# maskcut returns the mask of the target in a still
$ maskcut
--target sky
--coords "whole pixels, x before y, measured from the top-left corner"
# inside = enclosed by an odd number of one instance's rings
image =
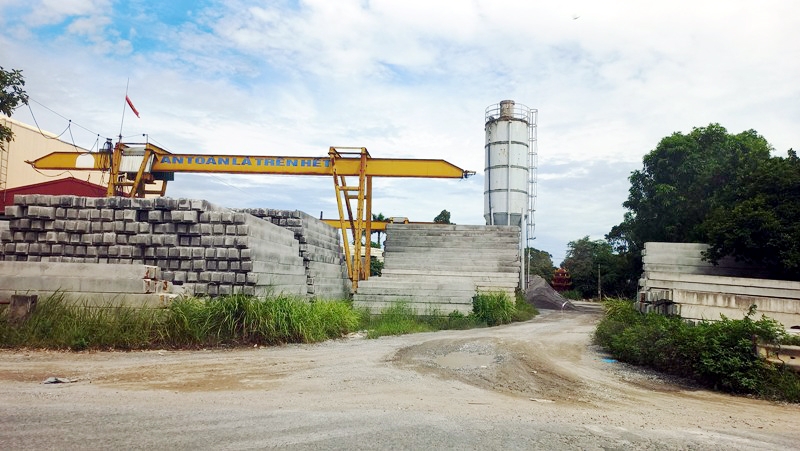
[[[120,133],[129,143],[147,140],[175,153],[281,156],[326,156],[329,146],[366,147],[374,158],[440,158],[478,174],[466,180],[383,178],[374,180],[373,212],[430,222],[445,208],[456,224],[483,224],[485,109],[507,98],[537,110],[538,177],[533,247],[549,252],[557,266],[564,258],[569,242],[586,236],[599,240],[623,219],[631,171],[642,168],[642,159],[665,136],[718,122],[732,134],[753,128],[771,143],[777,156],[800,146],[800,2],[789,0],[664,1],[534,0],[301,0],[251,1],[229,0],[0,0],[0,67],[22,70],[31,102],[13,113],[15,119],[42,127],[87,150]],[[335,217],[337,210],[332,180],[326,177],[178,174],[167,190],[167,196],[205,199],[222,206],[298,209],[315,216]],[[136,118],[124,103],[126,91],[142,117]]]

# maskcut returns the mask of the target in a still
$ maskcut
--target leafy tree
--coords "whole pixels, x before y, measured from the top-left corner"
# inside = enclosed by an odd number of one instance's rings
[[[526,248],[525,253],[527,260],[526,267],[529,274],[541,276],[546,282],[550,283],[553,273],[556,269],[552,261],[552,255],[545,251],[532,248]]]
[[[776,278],[800,280],[800,160],[791,148],[786,158],[778,157],[771,158],[752,171],[736,188],[727,205],[720,205],[713,209],[703,225],[710,247],[706,255],[712,262],[730,254],[739,260],[764,267]]]
[[[572,283],[572,288],[580,293],[583,298],[596,297],[598,284],[598,268],[600,273],[601,288],[604,295],[625,296],[631,296],[635,292],[638,275],[632,279],[626,270],[627,266],[626,256],[615,252],[611,244],[604,240],[592,240],[587,236],[578,240],[569,242],[566,257],[561,266],[569,271]]]
[[[373,212],[372,217],[372,221],[387,221],[388,219],[382,213],[374,214]],[[381,230],[372,230],[372,234],[373,233],[377,234],[377,246],[372,246],[374,247],[381,248],[381,234],[384,232]]]
[[[733,136],[718,124],[693,129],[688,135],[676,133],[661,140],[656,148],[644,157],[642,170],[635,171],[630,175],[631,186],[628,199],[622,204],[628,209],[622,223],[614,227],[606,237],[618,252],[627,253],[628,271],[632,277],[641,272],[641,254],[645,241],[704,242],[710,245],[705,257],[713,263],[728,255],[771,271],[772,277],[800,280],[800,160],[791,148],[786,157],[771,157],[772,146],[752,129]]]
[[[715,123],[707,127],[694,129],[687,135],[676,133],[661,140],[656,148],[643,158],[643,169],[634,171],[629,178],[631,185],[628,198],[623,204],[629,211],[624,218],[623,223],[613,228],[609,235],[616,246],[637,251],[648,241],[681,242],[704,242],[706,237],[703,224],[712,210],[727,203],[736,196],[737,187],[753,173],[760,165],[769,160],[771,147],[766,140],[752,130],[735,135],[728,134],[725,128]]]
[[[442,210],[439,215],[437,215],[434,219],[434,223],[441,224],[452,224],[450,221],[450,212],[446,210]]]
[[[25,84],[24,79],[20,70],[5,71],[0,65],[0,113],[10,117],[13,111],[21,104],[28,105],[28,98],[27,94],[22,88]],[[13,133],[10,127],[4,125],[0,125],[0,149],[4,148],[6,142],[11,142],[13,139]]]

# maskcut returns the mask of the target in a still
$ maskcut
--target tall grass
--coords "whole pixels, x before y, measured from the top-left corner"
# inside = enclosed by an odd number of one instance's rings
[[[383,309],[378,315],[370,315],[369,311],[362,312],[362,319],[361,328],[367,330],[367,338],[374,338],[387,335],[396,335],[429,331],[460,329],[493,326],[518,321],[526,321],[534,317],[539,312],[531,305],[526,303],[522,296],[517,296],[513,302],[507,293],[480,293],[473,298],[473,311],[466,315],[457,311],[446,313],[439,310],[428,310],[424,312],[417,312],[412,309],[407,302],[400,301]]]
[[[492,326],[510,323],[516,311],[516,305],[505,292],[491,292],[487,293],[479,293],[473,299],[473,312],[480,321],[485,322],[488,326]]]
[[[346,301],[318,301],[314,302],[283,296],[261,299],[240,294],[212,299],[192,298],[176,300],[167,310],[139,309],[110,304],[100,309],[66,303],[61,296],[53,296],[40,302],[31,317],[19,326],[10,325],[0,314],[0,347],[35,347],[78,350],[90,348],[97,349],[139,349],[159,347],[189,347],[256,344],[275,344],[293,342],[315,342],[339,337],[356,329],[359,323],[360,315]]]
[[[112,303],[102,308],[89,308],[85,305],[67,304],[63,299],[63,295],[56,294],[39,302],[30,318],[20,326],[16,327],[9,324],[4,315],[0,315],[0,346],[9,347],[18,347],[22,346],[80,350],[88,348],[111,348],[134,349],[147,347],[158,326],[160,315],[158,311],[147,309],[136,309]]]
[[[755,312],[754,307],[744,319],[736,320],[722,317],[720,321],[690,324],[678,318],[654,314],[642,315],[634,309],[631,302],[620,300],[609,300],[605,302],[605,315],[598,325],[595,334],[595,341],[620,360],[639,365],[646,365],[665,372],[691,378],[706,386],[733,393],[752,394],[768,398],[800,402],[800,376],[786,369],[773,366],[758,358],[753,351],[753,338],[768,342],[782,341],[786,338],[783,326],[769,318],[753,319]]]
[[[286,296],[273,296],[262,299],[243,295],[234,295],[215,298],[187,298],[176,300],[166,309],[138,309],[112,304],[99,308],[66,302],[58,295],[40,301],[32,315],[20,326],[12,326],[0,313],[0,347],[26,347],[79,350],[88,349],[120,349],[181,348],[316,342],[339,337],[359,329],[366,329],[370,338],[383,336],[449,329],[463,329],[489,326],[530,319],[537,312],[518,298],[516,304],[505,294],[484,294],[476,296],[472,313],[467,315],[456,312],[444,313],[435,309],[417,313],[406,303],[398,302],[377,315],[355,310],[348,301],[312,301]]]

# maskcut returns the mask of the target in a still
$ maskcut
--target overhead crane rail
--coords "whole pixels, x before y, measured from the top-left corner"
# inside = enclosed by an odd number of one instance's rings
[[[439,159],[398,159],[372,158],[365,147],[329,147],[328,157],[175,154],[150,143],[119,143],[109,152],[86,153],[70,152],[54,152],[28,163],[38,170],[89,170],[110,172],[106,196],[143,197],[150,195],[164,196],[167,182],[173,180],[175,173],[210,173],[333,176],[339,214],[338,227],[341,231],[349,276],[356,291],[359,281],[369,279],[370,245],[365,246],[363,262],[361,258],[361,240],[354,237],[370,236],[373,229],[372,216],[372,177],[438,178],[461,179],[476,174]],[[348,244],[347,230],[353,234],[355,244],[352,256]],[[345,177],[358,177],[357,183],[348,184]]]

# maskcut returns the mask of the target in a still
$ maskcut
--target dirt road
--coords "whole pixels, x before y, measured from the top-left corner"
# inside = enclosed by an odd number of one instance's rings
[[[369,340],[357,336],[314,345],[293,345],[269,348],[181,352],[159,351],[120,353],[0,352],[0,449],[261,449],[266,448],[329,449],[800,449],[800,407],[734,397],[674,384],[652,374],[609,361],[589,343],[598,314],[546,312],[530,322],[485,329],[420,334]],[[47,385],[41,382],[52,376],[71,379],[77,382]]]

